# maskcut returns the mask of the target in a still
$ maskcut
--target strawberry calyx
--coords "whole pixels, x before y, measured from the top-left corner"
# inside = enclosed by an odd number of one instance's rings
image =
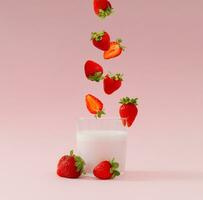
[[[96,120],[97,118],[101,118],[103,114],[104,115],[107,114],[103,111],[105,110],[100,110],[102,111],[98,111],[95,115]]]
[[[123,51],[125,51],[126,47],[122,45],[121,46],[122,40],[123,39],[119,38],[115,40],[117,41],[116,42]]]
[[[121,101],[119,103],[124,105],[125,104],[133,104],[138,105],[137,100],[138,102],[138,98],[133,98],[125,97],[119,100]]]
[[[119,73],[115,74],[109,73],[108,76],[112,79],[118,81],[123,81],[123,74]]]
[[[77,167],[77,172],[82,172],[80,173],[85,174],[85,170],[84,169],[85,163],[83,159],[81,157],[74,154],[73,150],[70,151],[70,156],[74,157],[75,163],[76,169]]]
[[[95,74],[93,75],[88,76],[88,78],[89,80],[98,82],[102,80],[103,80],[104,77],[101,75],[104,73],[100,72],[95,72]]]
[[[103,36],[104,36],[105,31],[100,31],[102,32],[92,32],[91,35],[91,40],[101,41]]]
[[[102,19],[103,19],[112,14],[113,12],[113,8],[109,6],[108,6],[106,10],[100,9],[99,8],[99,12],[98,16]]]
[[[112,177],[112,179],[115,178],[115,177],[120,175],[120,173],[118,169],[119,167],[119,163],[115,161],[114,157],[110,162],[111,165],[110,172],[112,175],[111,179]]]

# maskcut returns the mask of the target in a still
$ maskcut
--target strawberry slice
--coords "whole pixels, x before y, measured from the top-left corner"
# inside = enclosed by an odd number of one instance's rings
[[[96,118],[101,118],[101,116],[105,114],[104,110],[103,109],[103,104],[99,99],[94,96],[90,94],[89,94],[85,96],[86,103],[87,109],[88,109],[90,113],[94,114]]]
[[[123,80],[123,75],[121,74],[114,74],[116,75],[111,74],[107,74],[104,79],[103,82],[103,84],[104,92],[109,95],[111,94],[120,88]]]
[[[131,99],[128,97],[124,97],[126,98],[122,98],[119,103],[122,104],[119,111],[120,115],[121,119],[122,117],[122,122],[125,127],[127,125],[129,127],[132,125],[136,117],[138,112],[137,105],[137,100],[139,99],[135,98],[131,98]]]
[[[96,15],[103,19],[112,14],[113,10],[111,3],[107,0],[94,0],[94,11]]]
[[[110,43],[110,47],[109,50],[103,52],[105,53],[103,55],[104,59],[110,59],[116,57],[118,57],[122,52],[123,51],[125,50],[125,47],[121,45],[122,41],[122,39],[118,39],[115,41]]]
[[[110,37],[108,33],[104,31],[100,32],[92,32],[91,39],[94,46],[103,51],[107,51],[110,47]]]

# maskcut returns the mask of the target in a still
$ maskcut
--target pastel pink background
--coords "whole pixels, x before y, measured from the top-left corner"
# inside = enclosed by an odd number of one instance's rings
[[[203,111],[203,2],[199,0],[157,0],[151,1],[111,0],[116,14],[103,21],[99,20],[92,11],[91,0],[87,1],[77,0],[72,1],[40,0],[0,0],[0,155],[1,159],[0,170],[0,199],[68,199],[70,195],[76,199],[97,197],[102,199],[110,188],[112,197],[119,199],[137,197],[141,199],[202,199],[203,193],[203,173],[203,127],[202,123]],[[135,124],[129,131],[129,137],[126,175],[114,181],[101,182],[90,179],[74,180],[66,180],[58,178],[55,174],[56,163],[61,154],[74,147],[75,141],[75,123],[78,117],[90,117],[84,105],[84,97],[85,93],[91,93],[102,99],[109,117],[114,117],[118,115],[118,100],[124,96],[139,97],[139,115]],[[106,71],[117,72],[123,72],[125,80],[121,89],[110,97],[103,93],[102,84],[93,83],[86,80],[83,73],[83,64],[88,59],[92,59],[103,65]],[[108,31],[114,39],[122,37],[127,48],[121,57],[107,61],[102,60],[101,52],[92,46],[89,39],[92,31],[104,30]]]

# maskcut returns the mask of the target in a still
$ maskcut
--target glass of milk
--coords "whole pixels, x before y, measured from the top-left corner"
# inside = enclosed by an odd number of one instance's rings
[[[86,173],[91,174],[95,166],[102,161],[107,160],[111,160],[114,158],[119,164],[119,169],[122,174],[125,170],[126,153],[127,139],[127,133],[126,129],[122,125],[121,119],[91,119],[80,119],[77,124],[77,151],[80,156],[85,160],[86,166]]]

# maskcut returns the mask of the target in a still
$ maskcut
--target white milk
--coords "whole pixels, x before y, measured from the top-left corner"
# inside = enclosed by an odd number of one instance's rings
[[[86,169],[87,173],[91,173],[94,167],[100,162],[104,160],[111,160],[114,158],[120,164],[119,169],[122,173],[125,169],[126,152],[127,140],[127,132],[123,131],[113,130],[92,130],[88,131],[83,131],[77,132],[77,150],[79,155],[85,160],[86,164]]]

